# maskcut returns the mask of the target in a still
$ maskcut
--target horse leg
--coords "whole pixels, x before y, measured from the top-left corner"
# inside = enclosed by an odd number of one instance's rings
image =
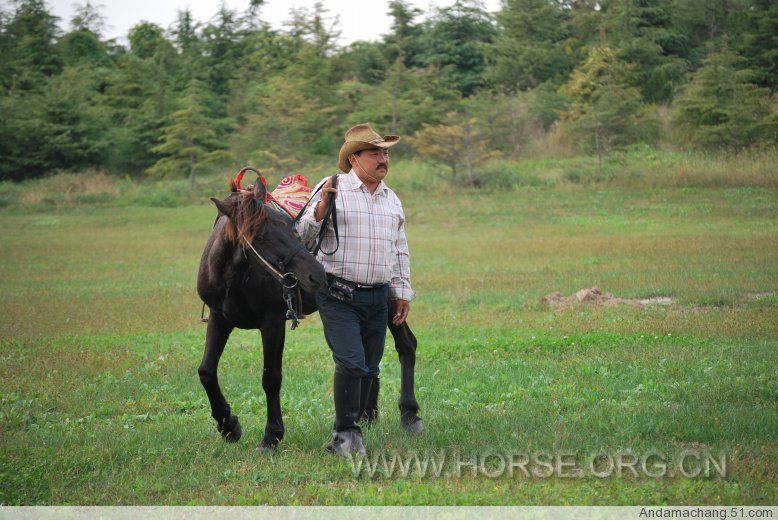
[[[392,319],[396,312],[396,300],[390,300],[388,314],[388,327],[393,337],[401,366],[401,388],[398,403],[401,415],[401,426],[410,433],[419,434],[423,432],[423,423],[418,414],[419,408],[414,391],[414,375],[416,356],[417,341],[406,321],[398,326],[393,324]]]
[[[256,449],[262,452],[274,451],[284,435],[285,429],[283,424],[280,397],[280,392],[282,380],[282,361],[285,336],[285,321],[283,316],[267,317],[260,328],[262,338],[264,363],[262,381],[267,403],[267,420],[264,437]]]
[[[233,327],[216,312],[211,310],[207,328],[205,353],[198,371],[200,380],[207,394],[211,406],[212,416],[217,421],[217,429],[227,442],[236,442],[241,438],[242,430],[237,416],[231,414],[231,409],[224,397],[219,386],[217,373],[218,363]]]

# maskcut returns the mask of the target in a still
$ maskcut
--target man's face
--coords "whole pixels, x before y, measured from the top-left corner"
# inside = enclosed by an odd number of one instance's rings
[[[360,151],[358,155],[354,153],[354,160],[351,165],[359,168],[370,178],[380,181],[384,179],[388,173],[389,163],[389,154],[388,150],[377,148]]]

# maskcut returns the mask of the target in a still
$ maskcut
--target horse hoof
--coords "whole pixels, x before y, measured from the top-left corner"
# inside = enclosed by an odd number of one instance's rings
[[[275,453],[279,443],[283,437],[283,432],[274,432],[266,432],[263,438],[258,445],[256,449],[257,452],[265,454],[271,454]]]
[[[424,431],[424,427],[422,419],[414,414],[409,416],[403,416],[401,419],[401,425],[404,430],[409,433],[415,435],[421,435]]]
[[[260,454],[265,455],[270,455],[274,454],[277,450],[277,444],[273,445],[267,445],[260,443],[257,447],[255,451]]]
[[[238,441],[242,435],[242,429],[237,416],[232,415],[228,418],[223,419],[222,423],[217,425],[217,429],[221,434],[224,440],[229,443],[234,443]]]

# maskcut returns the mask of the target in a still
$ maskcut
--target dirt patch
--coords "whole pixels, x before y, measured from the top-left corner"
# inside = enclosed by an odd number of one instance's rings
[[[746,295],[747,301],[757,301],[771,298],[775,296],[775,292],[760,292],[756,293],[751,293]]]
[[[605,306],[624,305],[628,305],[640,308],[657,305],[671,305],[675,300],[670,297],[655,297],[644,299],[632,299],[616,297],[612,293],[604,292],[599,287],[592,287],[587,289],[582,289],[571,295],[566,297],[560,292],[555,292],[547,295],[541,299],[541,304],[550,309],[564,309],[578,305]]]

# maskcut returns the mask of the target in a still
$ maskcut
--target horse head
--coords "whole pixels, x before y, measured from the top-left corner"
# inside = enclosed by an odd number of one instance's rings
[[[236,245],[250,246],[264,259],[282,274],[286,276],[285,283],[289,282],[290,272],[303,289],[309,292],[315,292],[326,283],[325,271],[321,265],[304,246],[291,220],[281,212],[266,204],[267,193],[264,178],[258,177],[253,190],[240,191],[233,182],[231,195],[222,201],[211,197],[220,214],[227,216],[227,223],[224,228],[225,239]]]

